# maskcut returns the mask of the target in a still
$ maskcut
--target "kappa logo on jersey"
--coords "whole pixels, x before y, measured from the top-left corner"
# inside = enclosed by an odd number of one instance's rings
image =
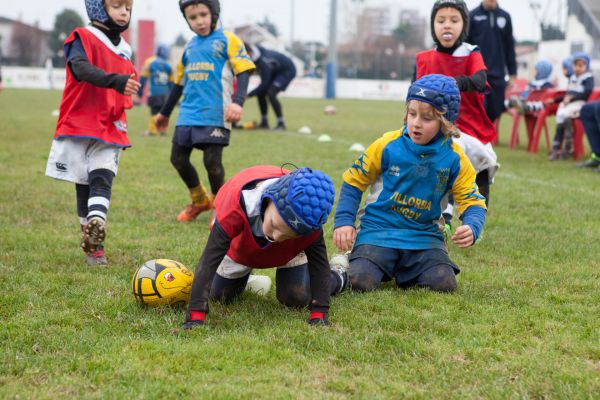
[[[217,128],[209,135],[212,137],[221,138],[225,138],[226,136],[224,132],[221,129]]]
[[[66,172],[67,170],[67,164],[65,163],[60,162],[56,162],[55,165],[57,170],[62,172]]]
[[[388,175],[391,176],[396,176],[396,177],[400,176],[400,170],[399,166],[395,165],[394,165],[392,166],[391,166],[388,172]]]

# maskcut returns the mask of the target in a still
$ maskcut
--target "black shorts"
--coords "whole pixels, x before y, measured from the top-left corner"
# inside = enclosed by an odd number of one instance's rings
[[[353,249],[349,257],[350,265],[350,271],[352,271],[352,260],[359,258],[366,258],[378,266],[384,273],[387,279],[386,280],[395,279],[397,285],[400,286],[405,283],[412,281],[426,271],[431,268],[438,265],[449,265],[457,275],[460,271],[457,265],[452,262],[449,257],[447,251],[440,249],[412,250],[405,250],[381,247],[372,245],[360,245]]]
[[[162,107],[165,103],[167,99],[167,95],[166,94],[164,95],[157,95],[148,97],[147,104],[150,108],[151,112],[151,115],[155,115],[159,113]]]
[[[180,146],[187,147],[191,147],[201,149],[206,145],[215,144],[225,146],[229,145],[230,135],[230,130],[222,127],[210,126],[176,126],[176,127],[172,142]]]

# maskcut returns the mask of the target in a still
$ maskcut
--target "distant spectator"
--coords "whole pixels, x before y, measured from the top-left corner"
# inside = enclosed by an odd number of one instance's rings
[[[600,101],[596,101],[585,105],[581,108],[580,117],[584,127],[592,152],[591,157],[584,162],[578,165],[578,167],[591,168],[595,168],[600,173]]]
[[[511,17],[507,12],[499,7],[497,0],[483,0],[481,4],[470,12],[470,28],[467,42],[480,47],[487,69],[487,78],[492,90],[485,96],[485,109],[490,120],[495,121],[505,109],[504,96],[507,85],[505,78],[507,71],[509,76],[508,87],[512,87],[517,71],[515,48]]]
[[[569,78],[569,82],[566,93],[560,104],[556,114],[556,131],[551,152],[548,158],[552,160],[566,159],[571,157],[573,152],[573,132],[572,119],[578,117],[581,109],[587,101],[593,90],[594,86],[594,79],[590,70],[590,57],[584,52],[578,52],[572,55],[573,63],[573,75]]]
[[[573,60],[571,56],[570,56],[566,58],[565,58],[562,63],[563,74],[567,79],[571,77],[573,74]]]
[[[296,69],[292,60],[284,54],[271,50],[266,49],[259,45],[248,45],[247,50],[255,64],[260,75],[261,81],[260,85],[249,93],[247,97],[257,96],[261,115],[261,121],[258,128],[269,129],[268,118],[268,111],[267,98],[271,105],[277,117],[276,130],[286,130],[281,104],[277,98],[277,96],[280,92],[285,91],[289,84],[296,77]]]
[[[551,81],[552,72],[553,68],[551,63],[547,60],[543,59],[537,62],[534,68],[535,70],[535,75],[534,80],[529,82],[527,89],[522,92],[520,96],[512,96],[508,101],[508,106],[513,108],[522,113],[542,110],[545,106],[542,101],[525,101],[532,90],[545,90],[553,88],[554,85]]]

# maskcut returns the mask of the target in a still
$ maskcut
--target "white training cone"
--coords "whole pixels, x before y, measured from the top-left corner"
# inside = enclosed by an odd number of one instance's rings
[[[250,275],[245,289],[252,292],[262,296],[266,295],[269,291],[271,286],[271,280],[268,276],[258,275]]]
[[[325,134],[323,134],[319,136],[317,140],[319,141],[317,142],[331,142],[332,140],[332,139],[329,135]]]
[[[312,131],[310,127],[306,126],[302,126],[298,131],[298,133],[307,135],[312,133]]]
[[[362,144],[358,143],[353,143],[349,149],[349,151],[363,152],[365,151],[365,147]]]
[[[59,110],[54,110],[51,112],[51,116],[56,117],[60,116],[59,115]]]

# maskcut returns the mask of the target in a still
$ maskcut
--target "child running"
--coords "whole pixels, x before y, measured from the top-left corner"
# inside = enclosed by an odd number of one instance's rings
[[[85,0],[85,6],[92,24],[84,28],[76,28],[65,41],[65,54],[67,61],[66,82],[60,107],[60,114],[46,168],[46,176],[75,183],[76,188],[77,210],[83,234],[81,246],[86,255],[87,265],[107,265],[103,243],[106,237],[106,225],[113,180],[116,175],[121,151],[131,146],[127,133],[127,122],[125,110],[133,107],[132,95],[138,92],[140,84],[134,80],[135,70],[131,60],[132,52],[128,43],[119,35],[128,28],[131,16],[132,0]]]
[[[343,182],[335,215],[334,244],[342,251],[352,250],[349,259],[349,274],[351,287],[355,290],[368,291],[377,289],[382,281],[394,279],[398,287],[418,286],[441,292],[451,292],[457,288],[456,276],[460,270],[449,258],[440,221],[442,199],[449,193],[453,194],[463,224],[457,228],[451,239],[459,247],[464,248],[473,245],[482,232],[486,209],[484,198],[478,191],[473,167],[461,147],[453,142],[458,130],[453,123],[457,120],[461,98],[455,79],[442,75],[425,75],[413,83],[408,91],[406,126],[401,130],[388,132],[369,146],[366,150],[343,175]],[[371,190],[360,218],[360,230],[357,235],[355,223],[362,194],[371,185]]]
[[[177,66],[175,84],[165,105],[155,119],[156,126],[159,131],[167,129],[169,117],[182,94],[183,98],[172,143],[171,162],[190,191],[191,203],[178,215],[177,220],[181,222],[195,221],[199,214],[212,208],[214,197],[224,182],[225,173],[222,161],[222,151],[229,143],[232,123],[240,120],[245,99],[250,75],[255,66],[246,51],[242,41],[234,34],[217,28],[220,12],[219,0],[179,0],[179,6],[191,30],[196,34],[187,45]],[[194,148],[202,150],[204,163],[212,191],[210,195],[200,181],[196,170],[189,160]],[[237,78],[237,90],[233,93],[233,77]]]
[[[303,168],[290,172],[274,166],[255,166],[239,172],[222,187],[215,199],[216,218],[203,253],[196,267],[187,320],[182,328],[190,329],[204,324],[208,308],[209,297],[229,303],[243,292],[253,268],[278,268],[276,274],[276,297],[284,305],[294,307],[309,307],[310,313],[308,323],[313,324],[328,324],[329,295],[341,292],[348,282],[345,268],[330,268],[327,258],[327,252],[322,230],[333,205],[335,190],[331,179],[320,171]]]

